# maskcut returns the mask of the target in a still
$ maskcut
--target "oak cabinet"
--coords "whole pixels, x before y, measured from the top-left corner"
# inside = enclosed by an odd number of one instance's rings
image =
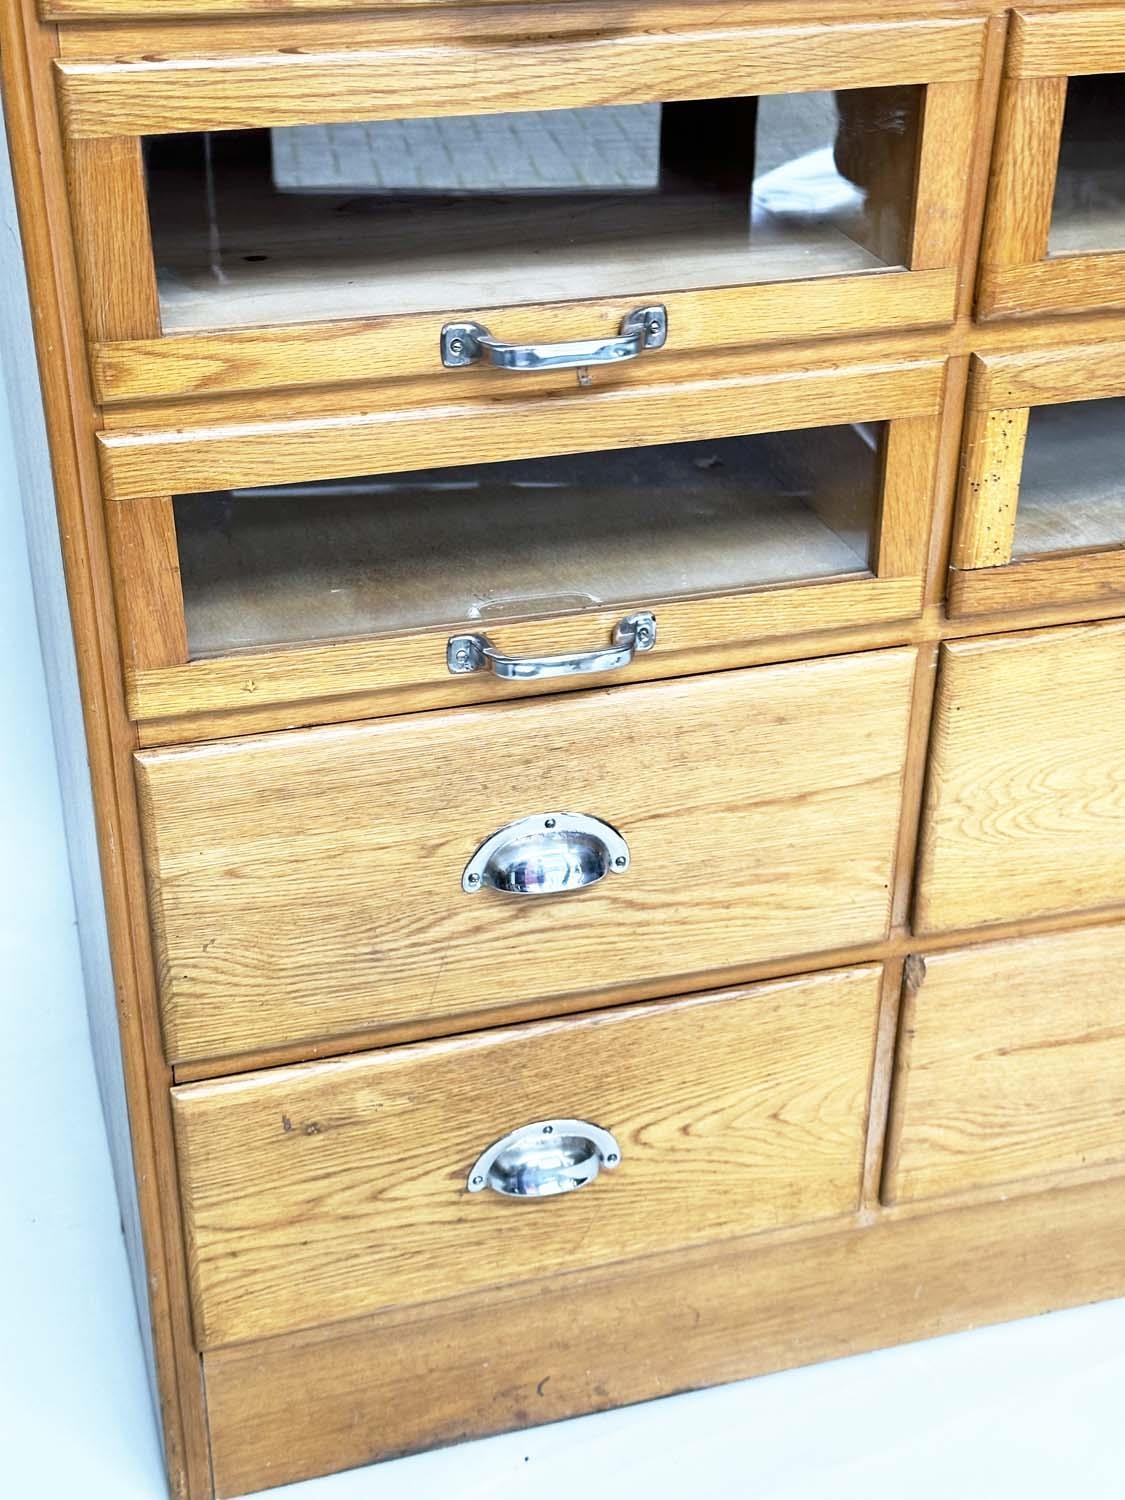
[[[1020,11],[919,0],[685,5],[663,0],[15,0],[0,9],[0,59],[86,720],[118,1010],[92,1019],[103,1077],[175,1500],[214,1500],[436,1445],[1125,1291],[1120,968],[1125,900],[1125,232],[1121,190],[1125,9],[1030,0]]]

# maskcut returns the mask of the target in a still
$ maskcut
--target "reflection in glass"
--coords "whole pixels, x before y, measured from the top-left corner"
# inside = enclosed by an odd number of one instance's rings
[[[562,612],[615,603],[654,605],[665,599],[867,572],[881,478],[884,424],[742,437],[175,498],[175,512],[190,650],[195,657],[255,646]]]
[[[1096,550],[1125,544],[1125,397],[1036,407],[1031,410],[1021,478],[1013,553],[1014,560],[1055,552]]]
[[[843,274],[905,264],[913,200],[922,89],[911,87],[700,101],[156,137],[146,141],[147,183],[165,330],[486,307]]]
[[[1049,255],[1125,250],[1125,73],[1070,78],[1068,82],[1063,130],[1048,247]]]

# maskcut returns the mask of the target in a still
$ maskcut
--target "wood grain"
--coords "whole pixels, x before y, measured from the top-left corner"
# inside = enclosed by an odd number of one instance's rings
[[[935,715],[930,776],[922,829],[916,927],[920,932],[1119,904],[1125,891],[1125,717],[1120,712],[1122,675],[1125,670],[1125,622],[1116,621],[945,644]]]
[[[982,268],[979,312],[982,317],[1031,317],[1044,314],[1119,310],[1125,306],[1125,251],[1054,256],[1034,263]]]
[[[1118,1180],[936,1212],[882,1214],[846,1230],[741,1241],[470,1298],[208,1353],[205,1362],[218,1494],[229,1496],[424,1448],[812,1362],[1112,1296],[1125,1290],[1121,1246],[1125,1233],[1125,1181]]]
[[[450,315],[501,327],[511,341],[536,341],[549,326],[552,338],[569,339],[616,332],[623,317],[639,301],[657,297],[667,307],[672,348],[678,352],[707,352],[740,344],[765,344],[845,333],[873,332],[951,322],[956,275],[948,269],[880,272],[684,292],[639,287],[635,296],[517,307],[452,309],[442,314],[404,314],[388,318],[361,318],[194,333],[95,345],[90,355],[100,400],[115,403],[203,394],[305,387],[364,379],[447,378],[437,362],[440,328]]]
[[[184,715],[247,712],[257,715],[273,707],[291,723],[354,717],[364,712],[363,694],[375,715],[497,701],[568,690],[566,682],[507,682],[485,676],[451,677],[445,664],[449,629],[233,655],[129,674],[129,704],[138,721],[164,721]],[[921,607],[921,579],[844,578],[659,604],[657,647],[613,674],[613,682],[636,682],[776,660],[782,638],[798,644],[787,655],[803,655],[801,643],[809,634],[860,625],[889,625],[916,617]],[[526,655],[586,650],[609,640],[627,608],[623,607],[489,624],[489,636],[502,651]],[[177,738],[158,726],[154,742]],[[230,723],[226,733],[245,732],[240,724]],[[579,691],[590,684],[580,680],[569,685]],[[863,637],[854,643],[862,648],[872,642]],[[900,638],[902,625],[890,631]]]
[[[1084,8],[1054,7],[1045,14],[1027,13],[1020,9],[1013,12],[1006,70],[1011,77],[1032,78],[1059,74],[1072,76],[1120,71],[1125,52],[1125,16],[1118,7]]]
[[[956,83],[932,84],[926,91],[919,155],[915,170],[914,217],[908,263],[913,271],[957,265],[966,224],[966,198],[970,188],[980,86],[979,78]]]
[[[823,25],[689,29],[688,25],[667,34],[625,31],[609,37],[522,42],[517,48],[466,42],[452,46],[378,47],[355,51],[344,27],[332,52],[266,47],[252,56],[225,58],[220,68],[203,57],[87,62],[64,60],[57,64],[63,121],[72,138],[461,115],[465,112],[465,78],[473,79],[473,109],[483,113],[537,108],[542,102],[543,78],[551,77],[554,103],[567,108],[753,94],[966,81],[980,75],[984,23],[978,19],[927,19],[901,23],[877,20]]]
[[[881,970],[870,967],[713,996],[556,1021],[179,1088],[175,1100],[198,1334],[204,1348],[656,1251],[847,1213],[857,1207]],[[588,1120],[615,1134],[622,1163],[579,1192],[526,1204],[465,1187],[479,1152],[520,1125],[555,1117]]]
[[[493,1012],[529,999],[558,1000],[643,982],[650,994],[703,986],[684,979],[771,957],[885,937],[914,653],[895,651],[493,707],[138,755],[167,1048],[175,1061],[401,1021]],[[461,891],[461,871],[490,834],[521,817],[561,810],[587,812],[617,827],[632,847],[631,869],[583,891],[530,901]]]
[[[888,427],[878,536],[876,572],[880,578],[924,576],[930,542],[936,470],[941,432],[940,420],[917,416],[894,421]]]
[[[173,507],[170,497],[165,496],[106,506],[107,535],[114,576],[120,634],[128,673],[137,673],[188,662],[188,648]]]
[[[1125,549],[1116,549],[1031,559],[985,570],[965,571],[950,570],[947,608],[954,619],[1008,609],[1022,609],[1055,601],[1062,604],[1084,606],[1091,617],[1125,613]]]
[[[130,499],[158,493],[183,493],[478,462],[678,440],[687,432],[696,438],[933,414],[940,399],[943,368],[940,361],[917,361],[901,366],[821,367],[794,373],[646,385],[580,389],[528,400],[510,385],[498,384],[494,398],[402,410],[318,412],[304,419],[295,400],[287,403],[292,417],[206,428],[119,430],[98,435],[107,498]]]
[[[91,341],[149,339],[160,333],[160,321],[139,138],[112,137],[94,141],[73,140],[67,144],[67,171],[70,205],[87,332]]]
[[[956,525],[952,553],[952,566],[961,569],[990,568],[1011,562],[1024,453],[1030,413],[1027,407],[970,412],[966,423]]]
[[[974,359],[970,407],[977,411],[1025,406],[1038,406],[1107,398],[1125,394],[1125,343],[1111,337],[1101,343],[1062,341],[1045,346],[978,355]]]
[[[913,960],[917,980],[905,990],[884,1200],[909,1200],[1092,1168],[1125,1160],[1125,1094],[1120,1083],[1125,1065],[1125,925],[1115,925],[966,949]]]
[[[988,202],[981,253],[978,308],[985,315],[997,312],[994,277],[1004,268],[1040,262],[1046,256],[1066,96],[1066,77],[1056,76],[1006,82],[1001,94],[993,150]]]

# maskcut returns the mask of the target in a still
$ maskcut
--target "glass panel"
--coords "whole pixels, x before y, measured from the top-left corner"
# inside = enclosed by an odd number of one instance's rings
[[[913,87],[736,99],[162,137],[146,140],[147,181],[164,327],[168,331],[600,297],[847,273],[904,264],[912,207],[922,89]]]
[[[1125,73],[1073,78],[1069,80],[1048,250],[1049,255],[1125,249]]]
[[[1051,552],[1090,550],[1125,544],[1125,399],[1121,398],[1032,407],[1022,472],[1013,556],[1016,560]]]
[[[881,481],[884,424],[724,439],[175,498],[175,513],[191,655],[217,655],[232,649],[570,611],[616,603],[657,604],[661,599],[866,572]]]

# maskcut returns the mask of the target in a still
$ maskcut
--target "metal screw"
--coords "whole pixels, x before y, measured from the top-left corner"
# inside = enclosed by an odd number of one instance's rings
[[[455,356],[461,356],[464,351],[464,342],[460,337],[455,337],[449,341],[448,347],[449,353]]]
[[[614,861],[615,867],[620,868],[624,868],[627,863],[626,856],[618,855]]]
[[[661,331],[662,326],[660,320],[654,319],[648,323],[648,331],[651,336],[657,336]]]
[[[470,873],[467,877],[468,884],[475,885],[479,883],[480,877],[477,873]]]
[[[470,655],[469,650],[465,647],[460,647],[455,654],[455,660],[456,664],[463,667],[468,665],[470,661]]]
[[[617,1153],[609,1153],[606,1157],[607,1164],[611,1165],[616,1164],[619,1159]]]
[[[652,642],[652,633],[650,627],[646,625],[641,625],[637,627],[635,637],[636,645],[641,648],[647,647]]]
[[[479,1186],[483,1185],[485,1179],[482,1175],[477,1175],[472,1178],[472,1186]]]
[[[554,1128],[552,1124],[548,1124],[543,1126],[543,1134],[548,1135],[554,1133]]]
[[[549,818],[545,820],[545,827],[550,830],[556,826],[556,820],[553,818]]]

